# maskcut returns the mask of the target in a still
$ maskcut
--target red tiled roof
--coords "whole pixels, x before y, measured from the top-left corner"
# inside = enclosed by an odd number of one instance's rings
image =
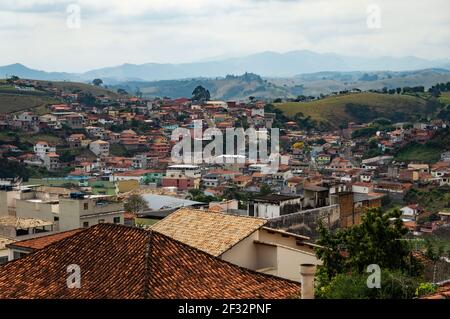
[[[15,242],[7,246],[10,248],[18,248],[32,251],[42,249],[53,243],[63,239],[71,236],[83,230],[84,229],[77,229],[49,235],[31,239],[20,241]]]
[[[295,282],[248,270],[229,263],[156,232],[112,224],[99,224],[23,257],[0,266],[0,299],[15,298],[49,298],[114,299],[118,298],[129,299],[158,298],[223,298],[227,299],[242,298],[286,298],[299,294],[300,284]],[[74,264],[79,265],[81,272],[81,288],[67,288],[67,266]]]
[[[447,283],[438,288],[436,293],[426,296],[425,296],[421,299],[450,299],[450,282]]]

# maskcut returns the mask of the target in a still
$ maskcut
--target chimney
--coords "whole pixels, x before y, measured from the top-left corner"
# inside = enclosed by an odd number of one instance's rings
[[[316,269],[316,265],[312,264],[301,264],[300,266],[301,284],[301,299],[314,299],[314,280]]]

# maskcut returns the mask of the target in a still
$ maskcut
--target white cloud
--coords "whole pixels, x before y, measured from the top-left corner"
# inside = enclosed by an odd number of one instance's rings
[[[446,0],[413,1],[409,0],[297,0],[127,0],[3,0],[0,4],[0,40],[3,46],[0,52],[0,64],[20,62],[33,67],[50,70],[81,71],[88,69],[125,63],[170,62],[185,62],[199,60],[212,56],[257,52],[265,50],[280,51],[307,49],[323,52],[333,52],[350,55],[391,55],[396,56],[413,55],[429,58],[450,58],[450,2]],[[66,6],[75,2],[81,7],[81,29],[69,29],[66,25]],[[367,29],[367,5],[376,3],[381,9],[381,29]]]

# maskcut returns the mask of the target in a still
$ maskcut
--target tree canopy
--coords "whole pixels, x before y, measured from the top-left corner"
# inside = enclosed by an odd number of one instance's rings
[[[136,214],[141,212],[146,209],[149,209],[148,205],[146,201],[142,196],[142,195],[133,194],[126,199],[124,206],[125,210],[132,213]]]
[[[319,225],[319,239],[317,243],[323,247],[316,250],[318,257],[323,260],[323,265],[320,270],[329,279],[340,273],[345,273],[355,271],[360,273],[364,271],[368,265],[377,264],[383,269],[399,270],[414,275],[420,274],[420,268],[410,253],[410,248],[407,242],[402,237],[408,232],[400,218],[401,213],[398,209],[388,213],[383,213],[382,209],[369,209],[362,218],[362,223],[346,229],[340,229],[334,232],[331,231],[323,225]]]
[[[194,101],[203,103],[203,102],[211,100],[210,99],[210,94],[209,90],[206,89],[202,86],[200,85],[196,87],[192,93],[192,100]]]
[[[381,209],[368,209],[362,218],[362,223],[349,228],[332,231],[319,223],[319,239],[316,243],[322,247],[316,249],[317,256],[323,261],[323,265],[319,266],[317,275],[318,283],[316,290],[318,298],[413,298],[421,281],[422,267],[416,259],[412,256],[410,246],[404,238],[407,231],[400,218],[401,214],[398,209],[385,214]],[[368,276],[367,270],[369,265],[379,265],[381,284],[379,289],[369,288],[367,284]]]
[[[92,81],[93,85],[98,86],[102,85],[103,83],[102,79],[96,78],[98,79],[95,79]]]

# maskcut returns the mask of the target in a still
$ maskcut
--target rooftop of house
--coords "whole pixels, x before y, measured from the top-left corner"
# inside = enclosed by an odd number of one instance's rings
[[[321,192],[328,191],[329,189],[325,187],[320,186],[313,184],[305,184],[303,188],[306,190],[316,192]]]
[[[256,272],[233,265],[157,232],[113,224],[99,224],[56,242],[42,249],[0,266],[0,298],[27,298],[58,299],[62,298],[77,299],[135,299],[158,298],[194,299],[211,298],[215,299],[286,298],[300,294],[300,284],[295,282]],[[80,289],[70,289],[67,284],[67,266],[74,264],[80,267],[82,276]]]
[[[438,288],[436,292],[430,295],[423,297],[423,299],[450,299],[450,282],[446,282],[448,283],[442,285]]]
[[[7,245],[13,243],[14,241],[15,240],[6,237],[0,236],[0,250],[1,250],[5,249]]]
[[[180,209],[152,226],[152,229],[215,256],[219,256],[268,222],[265,219],[245,216],[225,214],[210,210]]]
[[[53,223],[51,222],[33,218],[19,218],[12,216],[0,216],[0,226],[14,227],[17,229],[26,229],[38,227],[43,227],[53,225]]]
[[[369,194],[361,193],[353,193],[354,202],[360,202],[374,200],[379,199],[385,196],[383,193],[367,193]]]
[[[84,229],[77,229],[68,231],[55,233],[35,238],[19,241],[12,243],[8,243],[7,247],[12,249],[16,248],[32,252],[33,251],[42,249],[58,241],[71,236],[83,230]]]

